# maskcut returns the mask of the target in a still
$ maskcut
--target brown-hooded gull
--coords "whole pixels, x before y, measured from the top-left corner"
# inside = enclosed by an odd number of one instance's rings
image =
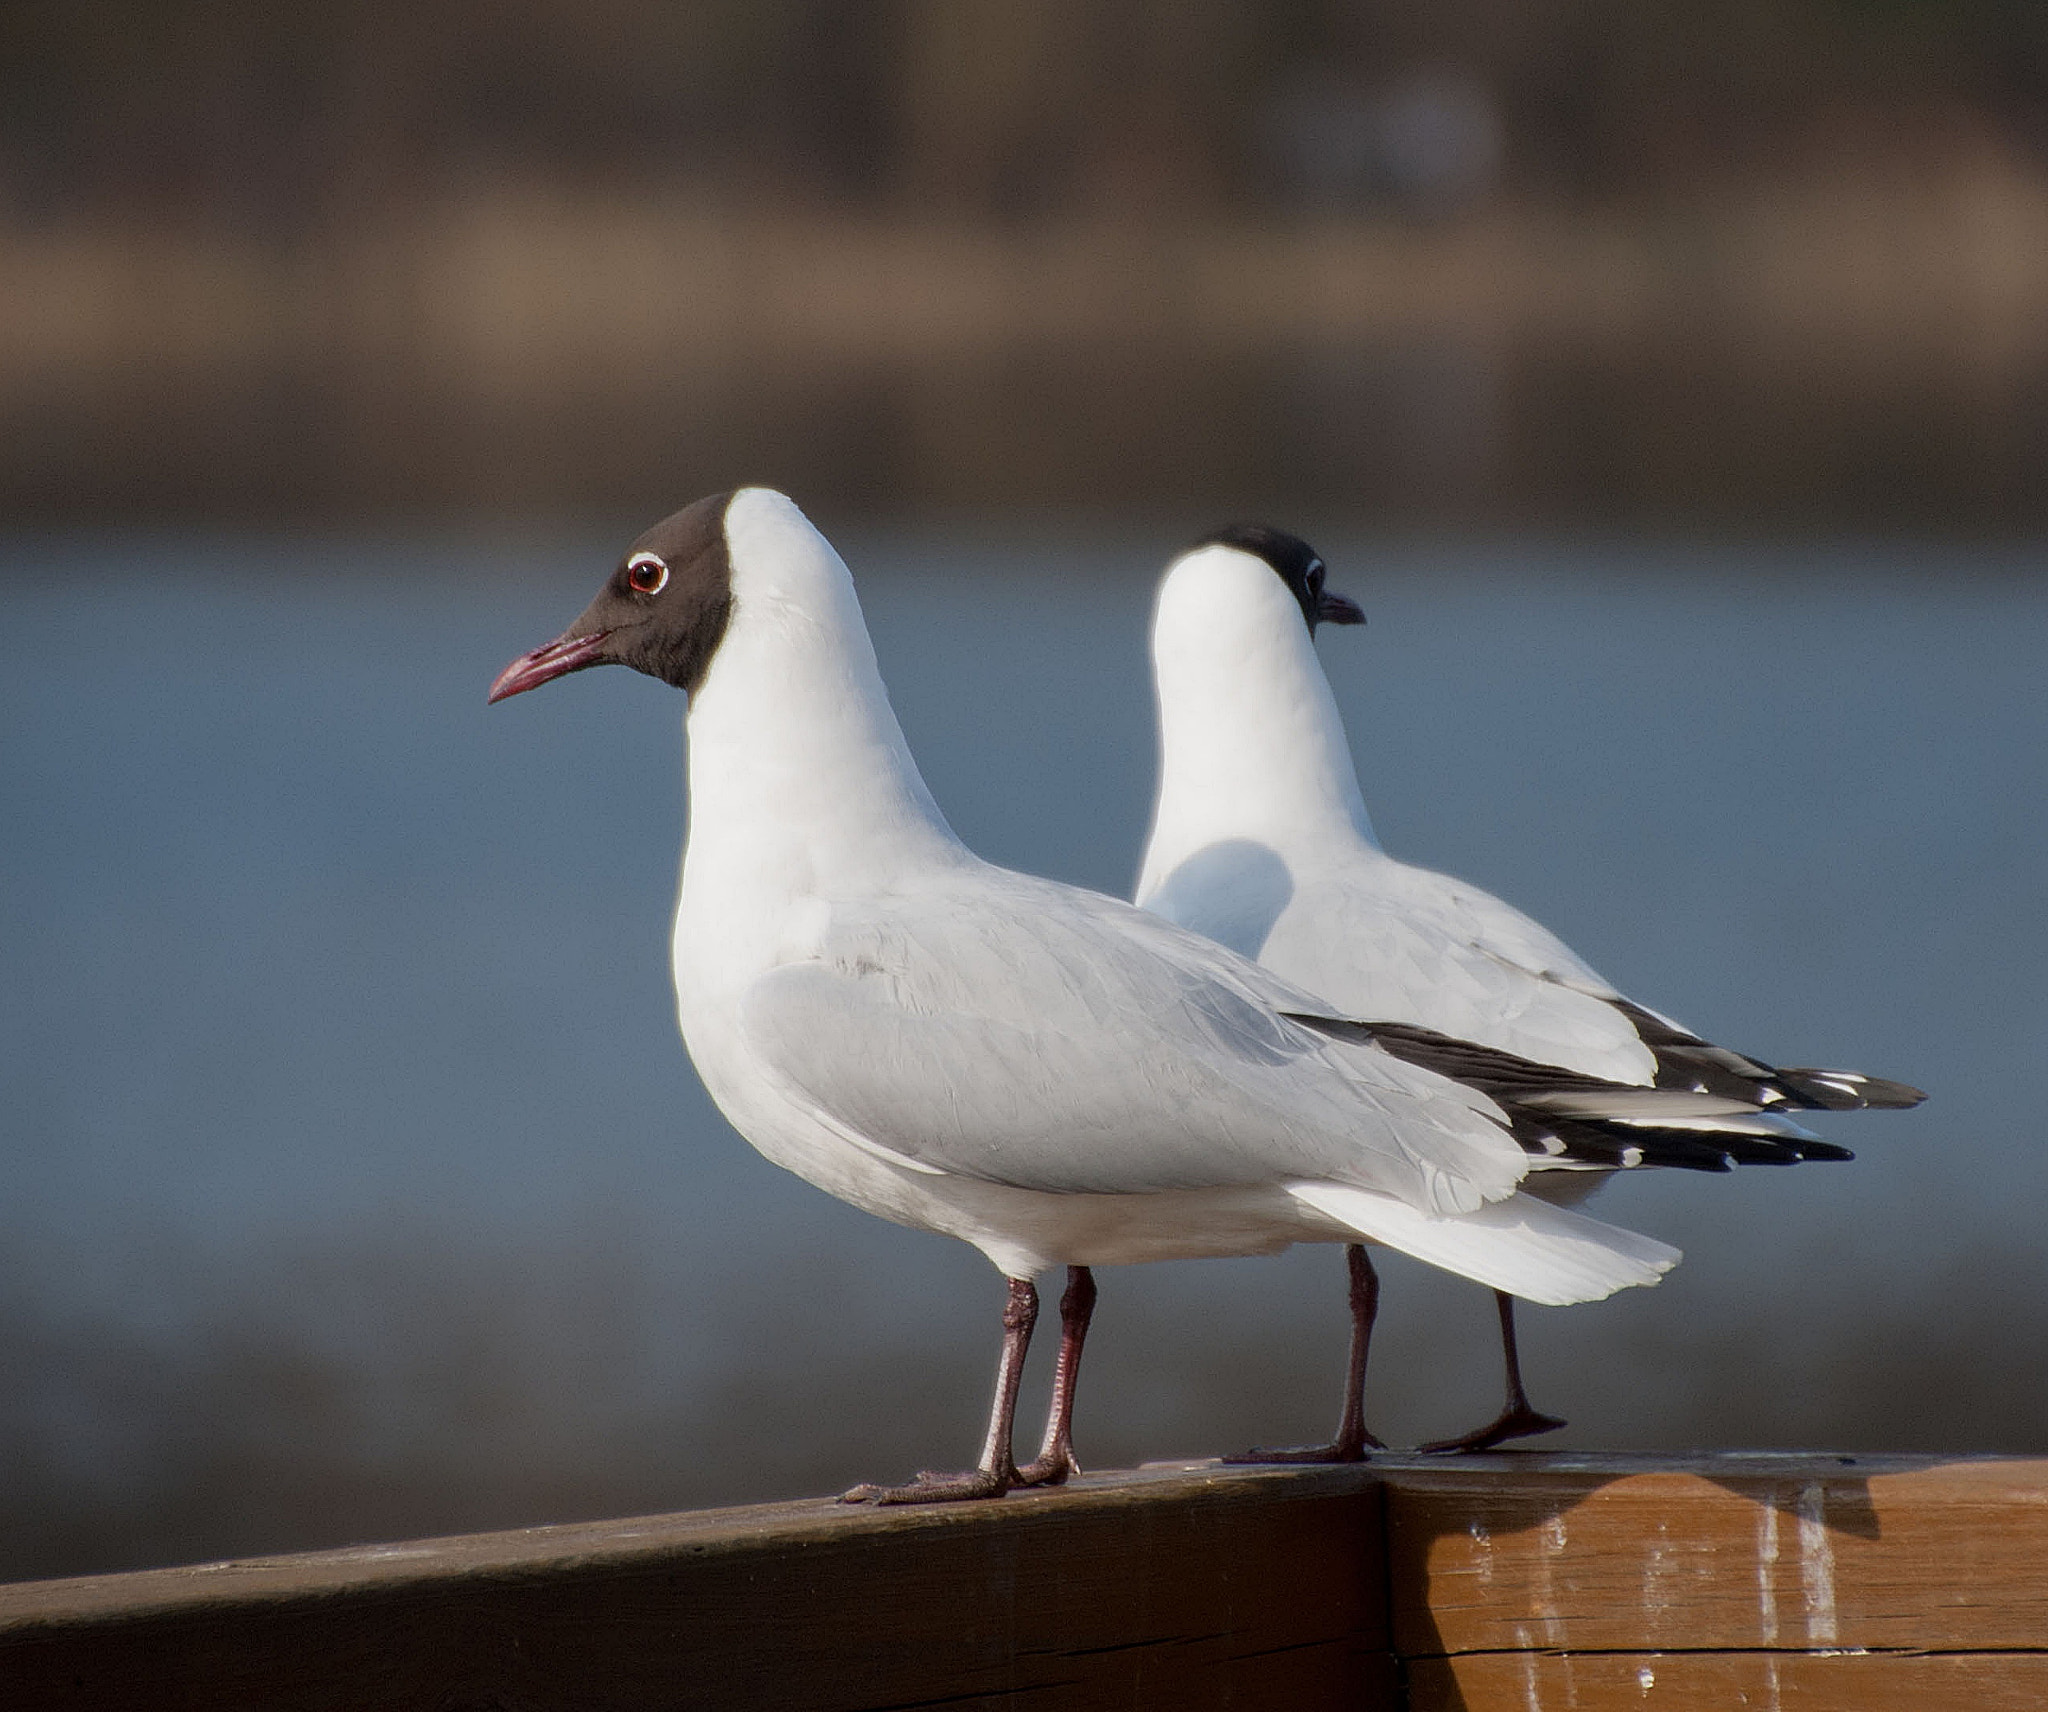
[[[1679,1258],[1671,1247],[1519,1192],[1533,1160],[1516,1137],[1516,1102],[1404,1060],[1307,992],[1210,939],[1111,898],[988,865],[962,846],[932,802],[889,704],[846,565],[789,499],[751,487],[694,503],[640,536],[564,636],[510,664],[491,687],[493,702],[599,663],[624,663],[687,692],[688,836],[672,945],[681,1030],[702,1080],[728,1119],[765,1157],[877,1216],[970,1241],[1008,1278],[1001,1365],[988,1434],[977,1469],[847,1495],[890,1503],[987,1496],[1072,1473],[1071,1396],[1093,1281],[1074,1275],[1052,1422],[1043,1454],[1020,1470],[1011,1455],[1016,1387],[1038,1306],[1032,1278],[1044,1268],[1273,1252],[1297,1241],[1383,1242],[1491,1286],[1549,1304],[1588,1301],[1656,1279]]]
[[[1481,1088],[1511,1105],[1516,1136],[1530,1153],[1524,1196],[1574,1206],[1618,1168],[1668,1166],[1702,1170],[1852,1157],[1802,1128],[1788,1112],[1917,1105],[1920,1090],[1847,1071],[1779,1068],[1712,1044],[1626,998],[1540,924],[1474,885],[1388,857],[1373,835],[1343,726],[1311,640],[1318,622],[1361,623],[1360,608],[1326,588],[1324,561],[1301,539],[1274,529],[1249,524],[1217,532],[1175,560],[1160,584],[1151,637],[1161,748],[1159,793],[1135,898],[1147,911],[1207,935],[1321,998],[1391,1054]],[[1472,1449],[1563,1425],[1527,1405],[1514,1342],[1513,1286],[1496,1286],[1509,1392],[1501,1417],[1483,1429],[1425,1449]],[[1303,1455],[1356,1456],[1366,1441],[1358,1392],[1376,1290],[1362,1249],[1352,1258],[1353,1356],[1339,1441]]]

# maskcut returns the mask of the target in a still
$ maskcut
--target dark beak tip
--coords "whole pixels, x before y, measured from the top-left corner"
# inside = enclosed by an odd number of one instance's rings
[[[514,659],[494,678],[487,695],[487,705],[491,705],[579,669],[597,663],[600,652],[610,633],[599,631],[580,636],[565,636]]]
[[[1319,621],[1343,625],[1362,625],[1366,623],[1365,613],[1356,603],[1343,595],[1327,592],[1321,598],[1318,613]]]

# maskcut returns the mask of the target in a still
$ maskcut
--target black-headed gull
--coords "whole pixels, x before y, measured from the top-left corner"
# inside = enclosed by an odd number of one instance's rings
[[[1326,588],[1324,562],[1304,541],[1276,529],[1244,524],[1206,538],[1170,565],[1159,590],[1151,638],[1161,746],[1159,793],[1135,898],[1148,911],[1214,938],[1360,1021],[1387,1050],[1545,1114],[1553,1121],[1517,1126],[1537,1155],[1523,1191],[1557,1204],[1576,1205],[1614,1169],[1650,1164],[1725,1172],[1733,1165],[1851,1157],[1801,1128],[1786,1112],[1917,1105],[1920,1090],[1851,1072],[1779,1068],[1712,1044],[1624,997],[1543,926],[1476,886],[1387,857],[1373,834],[1342,723],[1311,640],[1318,622],[1360,623],[1360,608]],[[1476,1449],[1564,1424],[1531,1409],[1522,1390],[1510,1292],[1497,1292],[1507,1374],[1507,1405],[1493,1424],[1426,1449]],[[1355,1393],[1373,1301],[1369,1262],[1352,1254],[1353,1359],[1337,1453],[1355,1451],[1360,1406]],[[1605,1085],[1544,1086],[1545,1067],[1562,1068]]]
[[[1517,1192],[1531,1161],[1515,1132],[1536,1119],[1506,1100],[1403,1061],[1309,994],[1209,939],[1105,896],[992,867],[963,847],[931,801],[888,702],[849,574],[838,555],[787,497],[751,487],[697,502],[642,535],[564,636],[510,664],[491,687],[493,702],[603,662],[629,665],[688,692],[689,822],[672,956],[682,1032],[702,1080],[728,1119],[764,1156],[868,1212],[974,1243],[1009,1279],[996,1399],[978,1468],[847,1495],[896,1502],[984,1496],[1070,1474],[1072,1387],[1094,1289],[1085,1270],[1071,1275],[1052,1417],[1042,1455],[1019,1470],[1010,1447],[1017,1383],[1038,1307],[1032,1276],[1049,1267],[1274,1252],[1298,1241],[1381,1241],[1484,1283],[1547,1303],[1587,1301],[1655,1280],[1679,1258],[1669,1246]]]

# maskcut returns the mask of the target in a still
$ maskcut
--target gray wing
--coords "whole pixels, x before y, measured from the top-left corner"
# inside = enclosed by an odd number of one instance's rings
[[[1754,1109],[1799,1110],[1912,1106],[1925,1096],[1916,1088],[1853,1071],[1780,1068],[1709,1042],[1619,994],[1551,932],[1490,894],[1446,875],[1378,859],[1311,879],[1292,891],[1260,947],[1261,962],[1365,1023],[1403,1023],[1606,1081],[1672,1093],[1689,1091]],[[1646,1124],[1687,1128],[1687,1114],[1668,1098],[1632,1107],[1604,1098],[1607,1112]]]
[[[1614,1081],[1649,1085],[1657,1063],[1612,988],[1550,931],[1490,894],[1444,875],[1392,861],[1309,880],[1292,897],[1261,946],[1260,961],[1359,1019],[1415,1023],[1442,1033]]]
[[[764,1065],[835,1127],[919,1167],[1042,1191],[1116,1193],[1297,1181],[1331,1181],[1378,1189],[1435,1213],[1465,1212],[1512,1191],[1527,1165],[1485,1096],[1397,1060],[1374,1046],[1329,1040],[1279,1014],[1323,1006],[1223,948],[1108,898],[988,868],[900,898],[835,905],[813,957],[782,966],[751,984],[740,1005],[742,1035]]]

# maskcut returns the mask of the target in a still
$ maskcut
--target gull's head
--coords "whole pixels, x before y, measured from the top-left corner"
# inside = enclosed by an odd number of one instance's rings
[[[1318,623],[1358,624],[1364,616],[1354,602],[1326,588],[1324,561],[1297,536],[1264,525],[1240,524],[1207,535],[1171,563],[1160,585],[1151,629],[1151,651],[1161,744],[1160,795],[1139,896],[1151,896],[1177,868],[1208,845],[1250,838],[1277,848],[1307,828],[1331,829],[1345,822],[1369,837],[1339,713],[1314,646],[1313,634]]]
[[[1362,625],[1367,619],[1355,603],[1326,588],[1322,556],[1297,534],[1253,522],[1240,522],[1204,536],[1166,568],[1153,614],[1153,661],[1164,695],[1170,683],[1176,694],[1210,694],[1210,686],[1249,679],[1261,682],[1317,670],[1313,640],[1316,625]]]
[[[1365,614],[1354,601],[1327,588],[1325,561],[1306,541],[1285,531],[1262,524],[1239,523],[1214,531],[1190,547],[1176,566],[1201,554],[1209,562],[1212,580],[1218,573],[1228,575],[1230,560],[1256,561],[1279,580],[1299,607],[1311,635],[1320,622],[1350,625],[1365,623]]]
[[[514,660],[494,680],[487,699],[494,703],[580,669],[603,664],[623,664],[691,693],[698,688],[724,635],[732,608],[733,559],[727,521],[739,494],[723,493],[702,499],[654,525],[633,542],[584,612],[555,640]]]

